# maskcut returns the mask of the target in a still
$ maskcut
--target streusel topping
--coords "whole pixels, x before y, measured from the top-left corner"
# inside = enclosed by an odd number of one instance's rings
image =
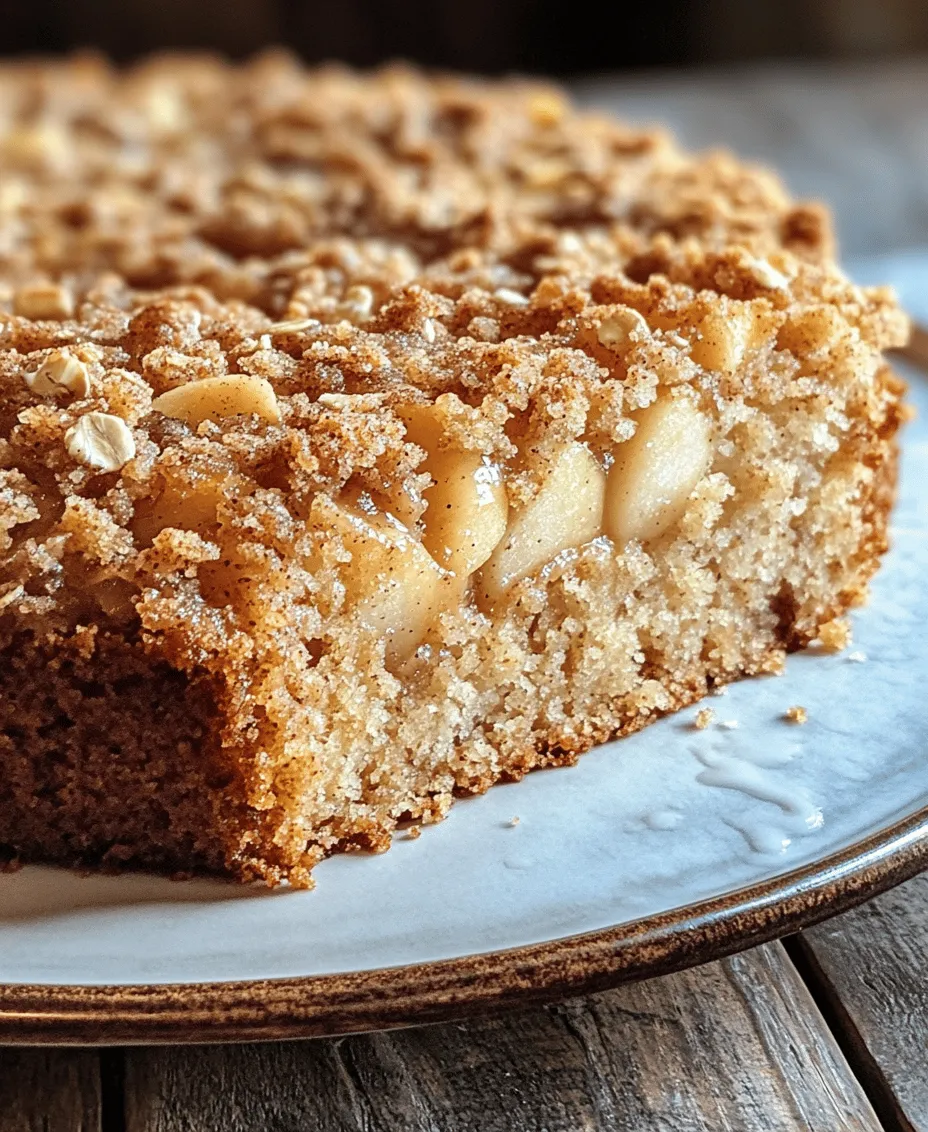
[[[493,84],[450,78],[431,79],[398,67],[365,79],[333,67],[309,74],[283,55],[267,55],[240,69],[210,59],[156,60],[124,74],[95,58],[76,58],[65,66],[8,65],[0,75],[0,160],[2,164],[0,277],[19,294],[3,296],[26,318],[68,318],[74,309],[69,283],[82,287],[97,272],[115,272],[132,287],[149,288],[184,282],[205,283],[217,297],[246,300],[276,317],[368,318],[390,288],[412,282],[430,265],[463,253],[456,265],[503,302],[522,301],[526,283],[540,273],[642,255],[658,232],[720,248],[735,243],[820,258],[831,241],[821,209],[792,203],[773,176],[716,153],[693,160],[662,133],[625,127],[603,116],[574,113],[558,91],[533,84]]]

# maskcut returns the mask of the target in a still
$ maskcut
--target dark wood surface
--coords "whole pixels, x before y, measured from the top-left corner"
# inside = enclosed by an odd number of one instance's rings
[[[928,880],[925,875],[797,938],[674,976],[549,1007],[462,1023],[334,1040],[247,1046],[89,1051],[0,1049],[0,1132],[466,1132],[569,1132],[617,1130],[673,1132],[838,1132],[884,1128],[892,1132],[928,1132]],[[584,83],[583,96],[638,119],[669,121],[694,146],[723,142],[780,165],[795,189],[834,200],[845,247],[859,253],[916,245],[928,247],[928,62],[892,67],[789,69]]]
[[[702,968],[553,1006],[462,1023],[330,1040],[233,1046],[167,1047],[106,1051],[0,1050],[0,1132],[356,1132],[569,1132],[629,1129],[663,1132],[799,1132],[869,1132],[881,1129],[928,1129],[928,1070],[925,1063],[928,1005],[922,962],[928,940],[928,878],[920,878],[785,945],[774,943]]]
[[[823,1012],[842,1035],[847,1054],[889,1127],[928,1130],[928,873],[847,915],[821,925],[802,936],[797,960],[808,978],[814,983]]]
[[[96,1051],[0,1048],[0,1132],[99,1132],[102,1120],[100,1058]]]
[[[477,1021],[327,1041],[232,1047],[134,1049],[125,1054],[125,1124],[127,1132],[173,1132],[184,1129],[267,1130],[313,1129],[436,1132],[543,1132],[574,1132],[579,1129],[744,1130],[869,1130],[881,1128],[870,1104],[782,945],[773,944],[707,967],[546,1008]]]

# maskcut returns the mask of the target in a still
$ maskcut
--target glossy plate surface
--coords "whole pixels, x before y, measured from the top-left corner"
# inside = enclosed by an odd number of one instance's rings
[[[872,603],[857,615],[853,648],[837,657],[810,652],[791,658],[783,677],[746,681],[705,702],[717,719],[704,732],[693,728],[694,708],[585,756],[576,768],[545,772],[456,805],[449,819],[413,840],[400,834],[391,853],[379,857],[341,856],[321,865],[314,893],[256,891],[210,880],[178,883],[140,875],[82,878],[62,870],[32,867],[0,878],[0,1041],[98,1042],[208,1040],[336,1032],[446,1018],[495,1003],[554,997],[704,961],[813,922],[886,888],[928,864],[928,632],[928,385],[916,379],[912,390],[921,414],[905,435],[902,494],[895,518],[892,550],[874,585]],[[898,277],[906,296],[928,295],[928,256],[913,264],[883,263],[883,278]],[[803,727],[784,722],[783,713],[793,705],[805,706],[810,720]]]

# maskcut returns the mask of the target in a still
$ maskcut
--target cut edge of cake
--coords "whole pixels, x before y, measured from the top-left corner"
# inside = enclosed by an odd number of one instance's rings
[[[397,823],[438,821],[455,798],[539,767],[572,762],[595,743],[632,732],[737,677],[780,670],[786,653],[814,641],[863,598],[883,550],[894,490],[903,387],[882,356],[904,342],[908,325],[888,290],[856,288],[833,263],[820,212],[792,204],[771,179],[723,156],[690,161],[664,140],[569,112],[538,89],[423,80],[404,71],[366,80],[261,65],[222,76],[245,75],[259,155],[220,171],[221,208],[168,226],[168,204],[144,232],[154,250],[206,234],[223,253],[190,279],[171,261],[164,281],[100,273],[103,220],[69,254],[80,270],[52,271],[37,228],[7,274],[13,282],[0,332],[3,467],[0,596],[0,842],[23,858],[228,872],[240,879],[310,886],[312,866],[334,851],[387,849]],[[379,203],[348,223],[329,200],[329,228],[302,251],[281,244],[279,205],[295,193],[293,171],[336,144],[304,105],[321,90],[360,137],[373,145],[387,105],[397,116],[396,136],[357,173],[358,184],[422,161],[439,123],[477,121],[485,148],[434,160],[435,190],[406,188],[409,233]],[[456,215],[455,176],[501,159],[491,144],[495,128],[524,147],[511,171],[486,173],[484,219]],[[99,87],[179,84],[185,114],[195,115],[198,70],[96,76]],[[596,211],[584,213],[565,176],[545,190],[541,158],[596,181]],[[294,102],[269,128],[256,74]],[[42,191],[64,193],[59,172],[26,170]],[[427,223],[429,203],[452,218],[440,237]],[[263,191],[270,229],[248,211]],[[417,113],[432,125],[411,140]],[[85,198],[97,192],[89,157]],[[202,134],[225,138],[211,118]]]

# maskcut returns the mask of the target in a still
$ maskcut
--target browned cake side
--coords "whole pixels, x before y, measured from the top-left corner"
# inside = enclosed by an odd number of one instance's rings
[[[855,288],[832,262],[827,220],[818,208],[793,204],[773,178],[722,156],[687,158],[666,138],[570,111],[557,93],[539,87],[430,80],[399,70],[364,79],[337,71],[308,73],[279,57],[236,69],[211,61],[163,61],[120,76],[88,62],[0,71],[10,118],[2,142],[0,493],[0,844],[26,858],[157,865],[305,885],[321,857],[347,847],[385,849],[398,820],[438,820],[455,796],[576,755],[698,698],[715,684],[781,667],[786,651],[837,633],[836,619],[861,597],[886,545],[902,390],[881,355],[905,340],[906,323],[889,292]]]

